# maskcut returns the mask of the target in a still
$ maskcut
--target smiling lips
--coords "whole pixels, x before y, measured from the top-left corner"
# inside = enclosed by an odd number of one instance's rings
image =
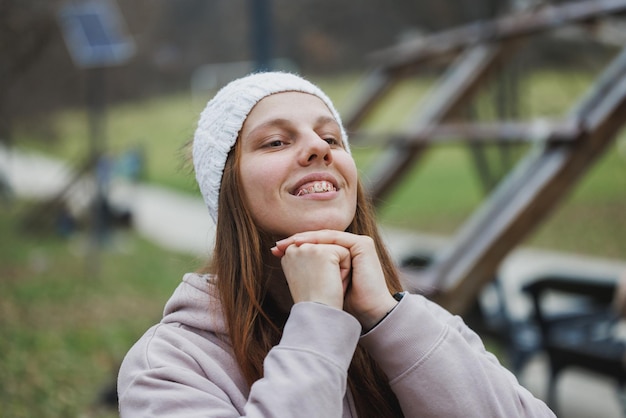
[[[295,194],[297,196],[301,196],[309,194],[329,192],[335,191],[337,190],[333,184],[327,181],[318,181],[309,183],[302,186]]]

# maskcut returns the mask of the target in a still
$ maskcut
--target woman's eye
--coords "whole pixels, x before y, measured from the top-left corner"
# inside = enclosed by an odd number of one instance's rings
[[[323,139],[330,145],[337,145],[340,143],[334,138],[330,137]]]
[[[284,141],[280,140],[273,140],[266,145],[271,148],[280,147],[284,145]]]

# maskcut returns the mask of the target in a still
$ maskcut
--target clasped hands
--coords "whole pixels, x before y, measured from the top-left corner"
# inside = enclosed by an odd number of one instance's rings
[[[281,263],[294,303],[309,301],[321,303],[343,310],[353,315],[362,325],[363,329],[369,330],[394,308],[397,302],[391,295],[387,287],[374,242],[370,237],[332,230],[302,232],[277,242],[271,250],[273,255],[281,258]]]

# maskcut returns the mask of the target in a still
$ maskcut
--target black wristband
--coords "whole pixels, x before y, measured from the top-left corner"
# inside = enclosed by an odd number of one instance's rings
[[[377,323],[368,330],[362,333],[362,335],[372,330],[382,322],[395,308],[395,305],[391,310],[386,313]],[[404,293],[400,292],[398,292],[391,296],[397,301],[399,301],[404,297]]]

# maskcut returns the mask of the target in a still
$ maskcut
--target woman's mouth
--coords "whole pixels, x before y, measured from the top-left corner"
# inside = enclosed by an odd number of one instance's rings
[[[301,196],[309,194],[319,193],[332,192],[337,190],[335,186],[331,183],[327,181],[316,181],[314,182],[307,183],[303,185],[295,192],[295,196]]]

